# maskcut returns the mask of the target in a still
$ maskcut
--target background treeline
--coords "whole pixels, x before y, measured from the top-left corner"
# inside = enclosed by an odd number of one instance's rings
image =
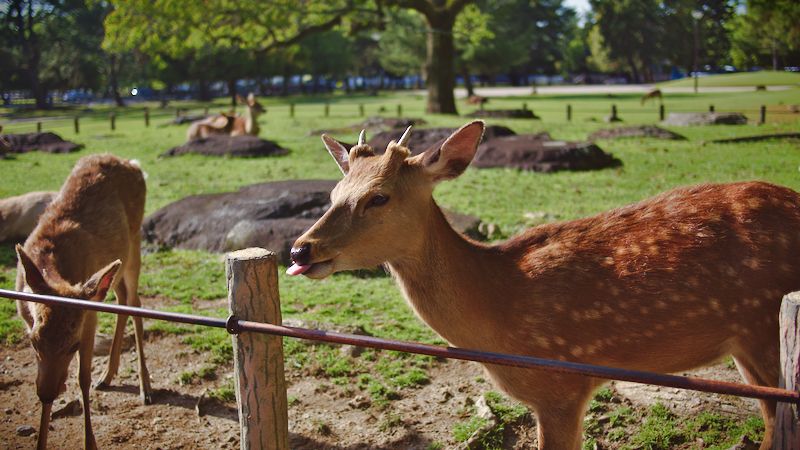
[[[725,0],[590,0],[591,10],[584,18],[558,0],[447,0],[368,0],[236,2],[213,0],[205,2],[158,0],[6,0],[0,11],[0,92],[26,91],[40,109],[49,106],[50,92],[85,89],[123,104],[123,95],[135,85],[143,95],[153,91],[173,95],[180,87],[202,101],[224,92],[233,93],[241,80],[250,80],[249,89],[272,95],[333,90],[402,88],[427,86],[437,112],[445,112],[457,76],[471,89],[474,83],[502,82],[520,86],[537,81],[534,75],[560,75],[578,82],[603,82],[602,74],[622,77],[631,82],[644,82],[676,77],[698,68],[713,71],[729,65],[740,71],[756,67],[777,69],[800,65],[800,2],[793,0],[751,0],[744,2]]]

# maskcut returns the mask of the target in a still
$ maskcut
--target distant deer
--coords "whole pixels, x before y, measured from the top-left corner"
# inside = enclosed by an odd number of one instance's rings
[[[43,214],[38,224],[23,246],[16,247],[19,260],[16,287],[18,291],[85,299],[100,302],[104,300],[109,289],[113,288],[120,305],[141,306],[137,292],[140,267],[140,234],[145,202],[145,184],[142,172],[136,164],[108,155],[94,155],[80,159],[55,199]],[[38,369],[36,388],[42,407],[37,448],[46,448],[52,402],[64,391],[68,368],[76,352],[79,356],[79,382],[82,394],[84,414],[84,445],[87,450],[96,448],[91,422],[89,400],[93,346],[97,321],[95,312],[85,310],[18,301],[18,312],[27,325],[29,336],[37,355]],[[117,372],[127,316],[118,315],[107,369],[97,387],[103,387],[109,384]],[[141,318],[135,317],[134,322],[139,367],[140,397],[145,404],[150,403],[151,388],[143,350],[143,330]]]
[[[247,135],[258,136],[260,129],[257,120],[258,116],[266,111],[264,108],[255,98],[254,94],[250,93],[246,99],[237,95],[237,101],[247,106],[245,114],[241,117],[230,114],[222,114],[204,119],[191,124],[187,132],[187,141],[212,135],[228,135],[232,136]]]
[[[466,101],[467,104],[476,105],[478,105],[481,110],[483,109],[485,104],[489,102],[489,99],[485,97],[474,95],[467,98]]]
[[[407,147],[409,130],[380,156],[364,143],[364,132],[352,150],[324,134],[322,139],[345,176],[331,193],[332,206],[294,245],[288,274],[320,279],[337,272],[387,264],[405,296],[420,318],[454,346],[648,371],[681,372],[732,355],[748,383],[776,387],[779,379],[778,311],[782,295],[800,287],[800,195],[790,189],[761,182],[704,185],[677,189],[644,201],[587,218],[535,227],[496,246],[474,242],[453,230],[431,195],[437,183],[459,176],[472,161],[485,128],[482,122],[471,122],[456,131],[442,143],[412,158]],[[499,388],[533,408],[538,419],[538,444],[541,449],[571,450],[580,448],[584,413],[594,390],[606,381],[593,378],[486,364],[486,370]],[[761,401],[766,430],[762,448],[771,448],[776,402]]]
[[[56,195],[56,192],[45,191],[28,193],[21,195],[0,199],[0,242],[12,240],[24,240],[32,231],[35,227],[40,216]]]
[[[649,100],[658,99],[659,103],[662,103],[663,99],[662,92],[660,89],[653,89],[642,96],[640,101],[641,105],[643,105]]]

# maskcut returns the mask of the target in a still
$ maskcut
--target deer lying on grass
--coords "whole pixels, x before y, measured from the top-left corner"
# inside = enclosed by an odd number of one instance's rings
[[[472,161],[484,130],[483,122],[471,122],[453,133],[446,141],[412,158],[406,145],[409,132],[378,156],[364,141],[363,133],[352,150],[323,134],[323,141],[345,176],[331,193],[332,206],[294,245],[288,274],[320,279],[338,271],[372,267],[386,263],[417,315],[453,346],[648,371],[681,372],[732,355],[748,383],[777,387],[779,375],[778,311],[782,295],[800,287],[800,195],[789,189],[761,182],[704,185],[674,190],[644,201],[587,218],[535,227],[504,243],[488,245],[469,240],[452,229],[431,195],[436,183],[461,175]],[[571,450],[580,448],[583,419],[589,398],[605,380],[486,364],[488,374],[501,389],[532,407],[538,419],[538,442],[541,449]],[[775,401],[760,402],[767,431],[761,448],[770,448],[776,408]]]
[[[141,306],[137,292],[140,266],[140,234],[145,202],[145,184],[142,172],[136,164],[108,155],[94,155],[80,159],[55,199],[43,214],[38,224],[23,246],[16,246],[19,259],[16,290],[97,301],[103,301],[109,289],[113,288],[119,304]],[[68,368],[76,351],[79,355],[79,382],[82,394],[84,414],[84,444],[87,449],[96,449],[91,423],[89,400],[93,345],[97,321],[95,312],[77,309],[18,301],[18,312],[26,322],[31,342],[37,354],[38,368],[36,388],[42,407],[37,448],[46,448],[52,402],[64,391]],[[117,373],[127,316],[118,315],[107,369],[97,387],[107,386]],[[150,403],[151,388],[143,350],[143,330],[141,318],[135,317],[134,322],[139,367],[140,397],[145,404]]]
[[[260,129],[257,120],[258,116],[266,111],[264,108],[255,98],[254,94],[250,93],[246,99],[237,95],[237,101],[247,106],[245,114],[241,117],[235,116],[231,114],[222,114],[214,116],[192,123],[187,131],[187,141],[212,135],[228,135],[232,136],[247,135],[258,136]]]
[[[653,89],[642,96],[640,101],[641,105],[645,105],[646,101],[651,100],[658,99],[659,103],[662,103],[663,99],[662,92],[660,89]]]
[[[43,191],[41,192],[32,192],[17,196],[0,199],[0,242],[12,240],[23,240],[29,235],[36,225],[41,214],[50,203],[55,196],[56,192]]]

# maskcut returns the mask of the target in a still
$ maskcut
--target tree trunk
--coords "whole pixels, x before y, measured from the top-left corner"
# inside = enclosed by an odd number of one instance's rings
[[[125,104],[119,92],[118,79],[117,55],[111,54],[109,57],[109,81],[111,94],[117,107],[125,107]]]
[[[237,80],[235,78],[227,80],[227,84],[228,90],[231,100],[231,107],[235,110],[237,103],[237,91],[236,84]]]
[[[778,69],[778,48],[776,40],[773,39],[771,48],[772,50],[772,61],[773,71],[777,71]]]
[[[631,74],[633,78],[635,83],[640,83],[641,79],[634,59],[632,55],[628,55],[627,58],[631,71]]]
[[[198,100],[200,101],[207,102],[211,100],[210,86],[208,80],[202,78],[198,80]]]
[[[475,94],[474,90],[474,86],[471,79],[469,71],[466,65],[462,65],[462,75],[464,78],[464,83],[468,98],[474,96]]]
[[[428,100],[426,109],[427,113],[452,114],[457,114],[454,95],[455,79],[455,70],[454,66],[455,54],[454,41],[452,32],[456,14],[450,11],[434,11],[425,16],[430,29],[427,35],[427,54],[426,65]]]

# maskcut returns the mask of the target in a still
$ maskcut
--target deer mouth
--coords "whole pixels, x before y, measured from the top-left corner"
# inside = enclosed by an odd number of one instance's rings
[[[304,275],[313,279],[319,279],[324,278],[333,273],[333,259],[322,261],[305,265],[300,265],[295,262],[289,267],[287,269],[286,273],[291,276]]]

